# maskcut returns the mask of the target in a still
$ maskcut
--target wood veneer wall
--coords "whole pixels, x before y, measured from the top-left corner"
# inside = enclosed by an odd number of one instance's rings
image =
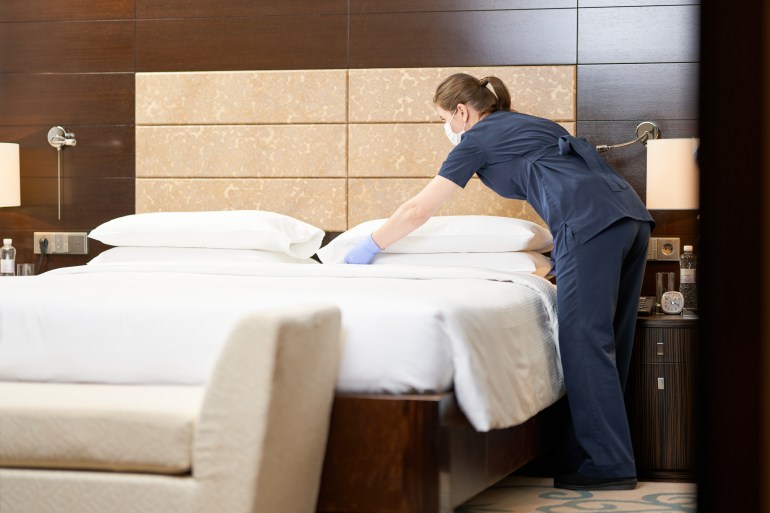
[[[290,69],[336,69],[451,66],[577,65],[577,134],[597,144],[629,140],[638,121],[656,120],[666,137],[696,136],[697,1],[587,0],[289,0],[280,3],[263,0],[85,0],[69,6],[50,0],[4,3],[0,19],[0,140],[22,144],[22,207],[0,210],[0,235],[14,237],[21,261],[32,260],[32,231],[61,230],[89,230],[106,220],[134,210],[134,72]],[[56,153],[45,140],[48,128],[61,124],[78,136],[78,146],[63,151],[64,183],[62,221],[56,220]],[[646,159],[639,145],[611,153],[609,160],[644,197]],[[658,235],[680,236],[683,243],[697,243],[696,213],[655,212]],[[51,259],[51,267],[81,263],[88,258],[65,256]],[[89,258],[104,248],[92,243]]]
[[[699,0],[579,0],[578,19],[577,90],[577,135],[597,144],[611,144],[629,141],[635,137],[636,126],[643,121],[655,121],[665,138],[698,137],[698,126],[699,12]],[[679,237],[682,245],[691,244],[699,251],[697,211],[651,211],[657,225],[652,236]],[[606,159],[631,183],[642,199],[646,200],[646,148],[639,143],[631,146],[610,151]],[[678,271],[678,262],[654,262],[649,262],[643,287],[643,295],[655,295],[654,272]]]
[[[134,211],[134,121],[135,19],[134,0],[59,2],[51,0],[4,1],[0,13],[0,141],[20,143],[21,155],[21,207],[0,210],[0,235],[13,238],[18,262],[32,262],[33,231],[87,231],[104,221]],[[57,151],[47,143],[47,131],[58,124],[75,134],[78,144],[62,152],[62,204],[61,221],[57,216]],[[51,256],[48,268],[84,263],[89,256]],[[91,256],[105,248],[98,243],[89,243]]]

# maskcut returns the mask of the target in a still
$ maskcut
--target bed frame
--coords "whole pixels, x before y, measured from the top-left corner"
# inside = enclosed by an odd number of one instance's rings
[[[563,399],[519,426],[482,433],[475,430],[458,407],[454,394],[450,392],[439,394],[386,395],[354,394],[339,394],[335,396],[317,509],[318,513],[450,513],[456,507],[544,453],[551,445],[555,426],[562,422],[566,411]],[[327,232],[321,245],[326,245],[342,232]]]
[[[458,407],[453,393],[428,395],[391,395],[337,394],[333,406],[329,438],[323,471],[317,512],[330,513],[448,513],[461,504],[540,455],[549,447],[554,425],[558,422],[559,402],[519,426],[483,433],[475,431]]]

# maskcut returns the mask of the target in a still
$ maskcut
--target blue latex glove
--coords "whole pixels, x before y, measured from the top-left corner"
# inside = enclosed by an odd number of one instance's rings
[[[371,235],[369,235],[365,240],[352,249],[345,255],[344,260],[345,264],[370,264],[373,259],[382,249],[376,244]]]

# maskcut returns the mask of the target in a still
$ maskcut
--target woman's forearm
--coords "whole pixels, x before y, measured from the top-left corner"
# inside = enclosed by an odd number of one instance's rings
[[[381,249],[385,249],[425,223],[454,194],[460,187],[451,181],[440,176],[436,176],[415,196],[401,205],[383,225],[372,234],[372,238]]]
[[[421,207],[418,202],[413,199],[401,205],[387,221],[371,235],[377,245],[382,249],[386,248],[399,240],[424,224],[430,218],[432,213]]]

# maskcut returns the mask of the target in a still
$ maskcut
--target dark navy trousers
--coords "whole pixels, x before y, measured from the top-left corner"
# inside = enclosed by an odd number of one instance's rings
[[[650,230],[650,223],[624,217],[581,245],[569,232],[563,239],[566,246],[556,262],[560,352],[572,425],[570,451],[573,466],[582,474],[591,477],[629,477],[637,475],[624,401],[624,394],[631,358],[638,304],[645,267]]]

